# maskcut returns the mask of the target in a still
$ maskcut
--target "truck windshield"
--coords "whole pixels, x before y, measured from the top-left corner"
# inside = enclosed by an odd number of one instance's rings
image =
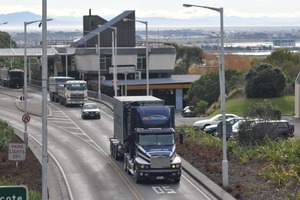
[[[140,134],[139,137],[139,144],[142,145],[174,145],[175,141],[174,138],[174,134],[172,133],[168,134]]]
[[[68,84],[67,87],[68,90],[86,90],[87,89],[87,85],[83,83],[79,84]]]

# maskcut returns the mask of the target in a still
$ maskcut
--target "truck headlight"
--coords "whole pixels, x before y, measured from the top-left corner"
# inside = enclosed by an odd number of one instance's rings
[[[172,164],[171,167],[173,169],[177,169],[181,168],[181,164],[179,163],[175,164]]]
[[[142,169],[150,169],[150,165],[139,164],[138,163],[137,168]]]

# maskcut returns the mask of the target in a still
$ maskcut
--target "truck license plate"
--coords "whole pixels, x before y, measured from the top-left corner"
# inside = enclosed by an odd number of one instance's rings
[[[156,179],[159,180],[163,180],[164,178],[164,176],[157,176]]]

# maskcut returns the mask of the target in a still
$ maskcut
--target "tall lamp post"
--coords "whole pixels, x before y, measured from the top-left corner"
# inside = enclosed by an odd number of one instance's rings
[[[117,27],[108,27],[112,29],[113,29],[112,36],[112,47],[113,63],[114,67],[113,68],[113,78],[114,92],[114,96],[117,96],[117,66],[116,62],[117,50]]]
[[[100,46],[100,32],[98,32],[97,31],[98,37],[98,44],[96,46],[96,50],[97,48],[96,52],[98,53],[98,60],[99,64],[98,68],[99,66],[98,71],[98,99],[101,99],[101,83],[100,85],[101,77],[100,79],[101,75],[101,61]],[[96,32],[92,32],[92,33],[96,33]]]
[[[102,100],[101,99],[101,84],[100,86],[101,77],[100,79],[101,73],[101,61],[100,46],[100,32],[98,32],[98,43],[97,47],[99,48],[97,48],[98,54],[98,59],[99,63],[98,74],[98,99]]]
[[[222,172],[222,176],[223,186],[228,186],[228,165],[227,154],[226,131],[226,127],[225,106],[225,77],[224,56],[224,37],[223,16],[223,9],[221,6],[220,8],[204,6],[187,4],[183,4],[184,7],[198,7],[212,10],[220,13],[220,27],[221,47],[221,61],[219,69],[220,77],[220,83],[221,103],[222,123],[223,143],[223,151]]]
[[[23,89],[24,105],[24,114],[28,115],[27,106],[27,73],[28,75],[27,68],[27,25],[34,23],[38,23],[37,22],[41,23],[42,20],[34,20],[36,21],[24,22],[24,85]],[[27,146],[28,144],[28,136],[27,127],[27,123],[24,123],[24,141]],[[49,21],[53,19],[51,19],[46,20]]]
[[[149,96],[149,54],[148,37],[148,21],[135,20],[127,18],[124,18],[123,21],[132,21],[141,23],[145,24],[146,30],[146,88],[147,96]]]
[[[211,33],[217,36],[217,49],[218,63],[218,67],[220,67],[220,43],[219,45],[220,41],[219,42],[220,38],[220,35],[218,33],[214,32]]]

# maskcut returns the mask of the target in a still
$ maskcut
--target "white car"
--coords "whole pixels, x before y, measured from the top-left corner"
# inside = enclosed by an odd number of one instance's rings
[[[203,130],[204,130],[206,126],[212,125],[216,125],[217,124],[221,121],[222,121],[222,114],[218,114],[213,117],[209,119],[208,119],[201,120],[194,122],[193,127],[194,125],[194,129]],[[241,118],[237,115],[233,114],[225,114],[226,118],[226,119],[235,118]]]
[[[86,103],[82,106],[81,111],[81,115],[82,119],[90,118],[94,118],[99,119],[101,118],[100,107],[95,103]]]

